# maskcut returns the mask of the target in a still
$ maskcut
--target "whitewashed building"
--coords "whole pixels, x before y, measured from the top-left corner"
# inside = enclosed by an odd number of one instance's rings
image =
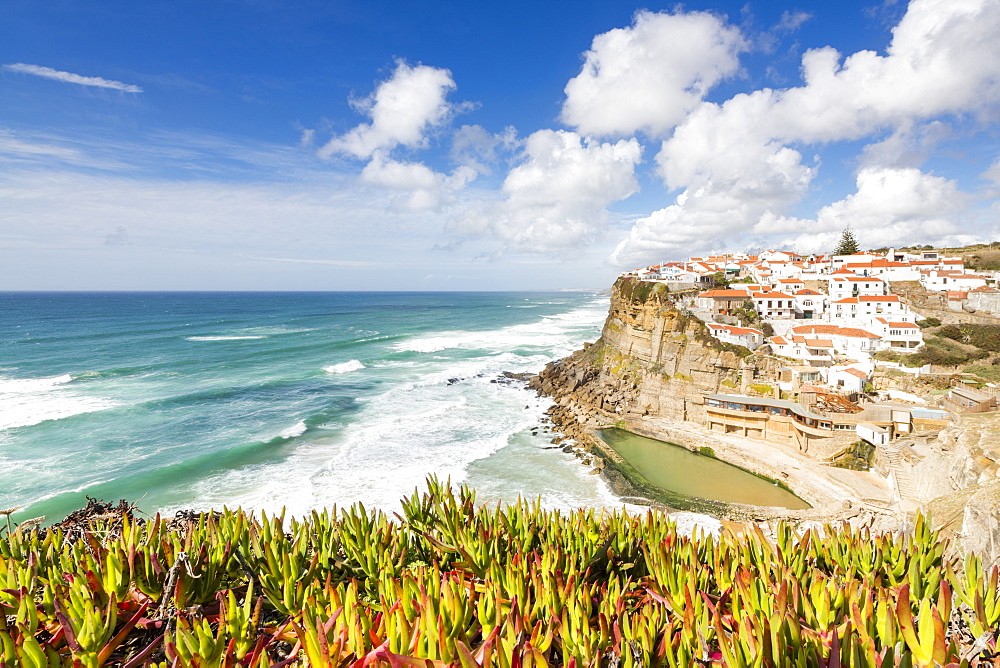
[[[723,342],[739,345],[743,346],[751,350],[758,348],[764,341],[763,332],[755,329],[716,323],[708,323],[707,325],[713,336]]]

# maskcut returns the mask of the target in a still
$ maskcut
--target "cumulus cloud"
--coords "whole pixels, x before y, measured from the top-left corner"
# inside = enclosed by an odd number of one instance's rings
[[[393,202],[394,208],[415,211],[419,210],[436,209],[450,199],[453,193],[464,186],[476,176],[475,170],[469,167],[461,166],[449,175],[436,172],[422,163],[397,161],[390,158],[377,151],[363,170],[360,177],[362,182],[399,192],[402,195]]]
[[[138,86],[100,77],[86,76],[58,70],[43,66],[21,63],[15,63],[2,65],[4,70],[22,73],[79,85],[111,89],[132,93],[142,93],[143,89]]]
[[[653,137],[662,135],[683,119],[714,85],[737,70],[739,65],[737,55],[746,46],[738,30],[717,17],[704,12],[670,14],[641,11],[635,15],[632,27],[611,30],[595,37],[579,75],[569,81],[565,88],[566,97],[560,119],[583,133],[598,136],[630,136],[641,130]]]
[[[848,225],[854,229],[862,245],[869,247],[898,245],[906,243],[963,244],[978,241],[976,235],[966,232],[970,227],[964,224],[972,197],[959,189],[955,181],[923,172],[915,168],[864,168],[856,175],[857,191],[844,199],[821,208],[815,220],[786,219],[774,217],[763,218],[754,228],[755,234],[809,230],[790,239],[790,245],[800,252],[829,252]]]
[[[612,203],[626,198],[638,190],[634,169],[641,159],[641,147],[635,139],[601,143],[573,132],[556,130],[539,130],[526,139],[521,162],[509,172],[502,186],[504,201],[489,205],[478,203],[475,211],[468,211],[453,223],[452,232],[476,236],[486,235],[500,240],[506,250],[537,253],[560,253],[589,244],[602,230],[608,218],[607,207]]]
[[[380,84],[371,96],[352,102],[355,108],[372,120],[368,123],[362,123],[343,135],[333,138],[319,150],[320,157],[328,157],[336,152],[360,158],[370,158],[375,152],[401,146],[415,148],[425,145],[427,131],[448,120],[455,108],[446,101],[447,94],[456,88],[450,72],[444,69],[420,65],[412,67],[402,61],[398,61],[392,76]]]
[[[818,170],[818,163],[804,164],[799,150],[804,146],[862,139],[889,130],[891,136],[869,148],[863,160],[866,168],[917,166],[925,152],[948,131],[944,115],[994,114],[1000,101],[1000,44],[1000,0],[914,0],[897,26],[885,55],[865,50],[844,58],[830,47],[808,51],[802,58],[803,86],[781,90],[765,89],[737,95],[721,104],[701,102],[663,143],[656,159],[660,175],[669,189],[683,190],[685,196],[674,205],[640,220],[612,256],[613,261],[631,265],[656,258],[653,252],[685,237],[685,230],[704,229],[707,212],[726,211],[728,218],[718,217],[713,232],[731,242],[763,221],[770,225],[788,224],[786,215],[807,191]],[[903,188],[898,196],[918,198],[922,191]],[[868,180],[874,172],[861,171]]]
[[[518,143],[516,130],[509,126],[500,134],[495,134],[478,125],[463,125],[454,133],[449,157],[458,164],[470,167],[480,174],[491,174],[495,165],[499,159],[498,153],[512,150]]]

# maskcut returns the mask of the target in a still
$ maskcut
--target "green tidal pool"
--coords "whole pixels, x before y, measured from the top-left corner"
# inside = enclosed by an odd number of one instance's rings
[[[643,477],[657,487],[685,496],[724,502],[807,510],[810,505],[783,487],[735,466],[709,456],[696,453],[677,445],[642,436],[617,428],[609,428],[598,432],[603,441],[616,452]]]

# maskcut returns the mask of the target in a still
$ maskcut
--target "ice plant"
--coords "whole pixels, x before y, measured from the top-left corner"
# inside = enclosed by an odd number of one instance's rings
[[[566,513],[543,510],[537,502],[519,501],[508,506],[478,506],[473,490],[432,479],[402,503],[402,513],[393,518],[360,506],[314,512],[304,519],[248,514],[240,510],[188,516],[186,520],[122,521],[113,532],[98,519],[83,532],[19,528],[0,535],[0,661],[4,665],[348,666],[492,668],[539,666],[868,666],[993,665],[1000,612],[999,569],[985,571],[978,557],[954,558],[924,518],[918,516],[910,533],[876,535],[842,526],[801,531],[783,523],[770,538],[753,526],[740,533],[682,535],[664,514],[600,513],[587,509]]]

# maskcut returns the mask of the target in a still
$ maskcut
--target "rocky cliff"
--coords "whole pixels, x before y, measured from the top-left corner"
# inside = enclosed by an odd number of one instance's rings
[[[568,357],[550,364],[528,384],[556,401],[549,414],[558,429],[587,448],[595,444],[593,429],[625,423],[632,427],[658,420],[664,423],[703,423],[705,413],[700,400],[704,393],[755,393],[786,362],[711,338],[704,324],[674,305],[673,296],[662,285],[620,278],[611,291],[609,313],[599,339]],[[937,525],[954,535],[961,548],[980,551],[987,560],[1000,560],[1000,413],[959,416],[954,425],[939,432],[920,435],[896,443],[896,450],[905,462],[913,490],[910,508],[930,509]],[[745,460],[738,463],[776,478],[781,476],[758,462]],[[619,492],[629,493],[629,486],[611,471],[612,483],[619,482]],[[695,447],[695,443],[684,443],[681,427],[673,441]],[[600,469],[603,461],[595,457],[592,462]],[[817,501],[829,505],[831,495]]]
[[[599,340],[567,358],[550,364],[531,382],[534,389],[555,399],[558,404],[553,416],[560,425],[607,423],[626,418],[644,416],[700,422],[704,416],[701,399],[704,393],[745,391],[756,379],[771,376],[781,363],[773,358],[752,354],[745,348],[722,343],[711,337],[703,323],[674,306],[671,295],[662,284],[619,278],[611,292],[609,313]]]

